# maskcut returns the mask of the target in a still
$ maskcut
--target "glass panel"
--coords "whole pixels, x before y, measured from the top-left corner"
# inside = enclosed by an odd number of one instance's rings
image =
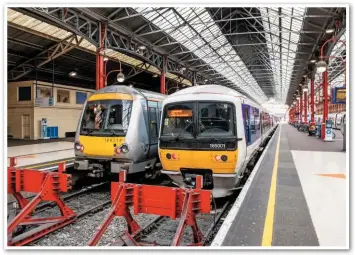
[[[179,135],[181,137],[193,137],[193,103],[180,103],[176,104],[171,104],[164,107],[164,119],[163,117],[164,124],[162,128],[162,136],[173,136],[175,137]]]
[[[87,94],[83,92],[76,92],[76,104],[84,104],[87,98]]]
[[[18,101],[31,101],[31,86],[27,86],[29,87],[18,87]]]
[[[214,137],[230,135],[231,137],[234,133],[233,122],[233,109],[231,104],[216,102],[212,102],[210,103],[199,103],[198,106],[199,115],[198,118],[198,127],[199,125],[198,134],[199,137],[208,137],[212,136]]]
[[[62,90],[58,89],[57,92],[57,102],[60,103],[70,103],[70,91],[66,90]]]
[[[101,100],[99,101],[91,101],[87,103],[84,113],[81,125],[81,134],[84,135],[94,134],[97,135],[101,134],[104,135],[125,135],[128,129],[131,114],[132,106],[132,101],[128,100]]]

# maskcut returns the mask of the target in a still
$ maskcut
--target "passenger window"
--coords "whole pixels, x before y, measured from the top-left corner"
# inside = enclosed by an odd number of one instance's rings
[[[157,126],[158,128],[157,117],[156,108],[149,107],[150,123],[150,136],[152,139],[152,141],[157,141],[158,135]]]

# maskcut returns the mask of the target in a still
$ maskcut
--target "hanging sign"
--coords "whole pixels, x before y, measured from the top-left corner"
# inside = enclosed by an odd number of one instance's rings
[[[344,87],[337,87],[332,89],[332,103],[335,104],[346,104],[346,88]]]

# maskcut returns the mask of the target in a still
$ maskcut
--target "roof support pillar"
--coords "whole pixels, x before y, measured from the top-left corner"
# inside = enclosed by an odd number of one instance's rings
[[[165,94],[167,94],[166,88],[166,84],[165,75],[167,68],[167,57],[165,54],[163,57],[163,65],[161,73],[160,82],[160,93]]]
[[[96,90],[98,90],[104,87],[105,85],[105,79],[106,75],[105,73],[106,71],[104,67],[104,59],[103,54],[104,56],[105,42],[107,26],[103,23],[99,23],[100,35],[100,39],[99,46],[96,53]]]
[[[299,115],[299,119],[301,125],[302,123],[302,119],[303,105],[302,101],[303,99],[302,90],[300,93],[299,108],[300,106]]]
[[[312,77],[311,80],[311,96],[310,94],[311,98],[311,123],[309,124],[313,125],[315,124],[314,117],[314,111],[315,113],[314,106],[314,77]]]
[[[307,108],[307,102],[308,100],[307,91],[304,91],[304,124],[307,124],[308,123]]]
[[[328,69],[327,69],[323,72],[322,76],[323,74],[323,113],[322,130],[322,134],[321,138],[324,139],[325,139],[325,123],[328,118]]]

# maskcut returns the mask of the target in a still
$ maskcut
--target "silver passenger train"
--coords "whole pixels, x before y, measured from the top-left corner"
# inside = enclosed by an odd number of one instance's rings
[[[92,95],[88,99],[84,106],[77,128],[75,139],[75,159],[74,168],[78,171],[92,177],[103,177],[105,173],[111,172],[118,173],[124,164],[129,174],[140,173],[144,173],[152,176],[156,165],[159,161],[158,154],[158,132],[160,124],[162,103],[165,95],[134,88],[127,86],[108,86],[97,91]]]

